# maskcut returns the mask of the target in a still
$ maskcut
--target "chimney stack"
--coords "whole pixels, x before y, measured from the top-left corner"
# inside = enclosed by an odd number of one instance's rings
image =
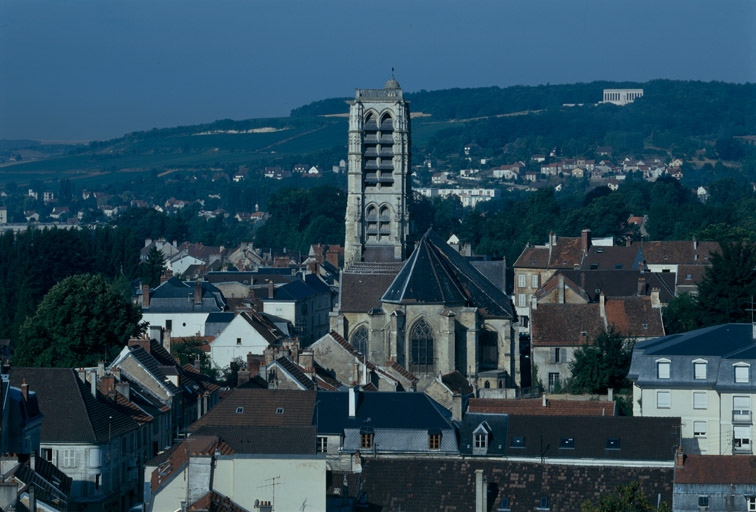
[[[99,378],[100,378],[104,377],[105,373],[105,362],[104,360],[100,360],[98,361],[97,374]]]
[[[150,351],[150,341],[149,339],[135,338],[136,339],[131,339],[127,342],[129,347],[135,346],[139,346],[149,353]]]
[[[197,354],[193,362],[193,367],[196,372],[200,372],[201,366],[200,356]]]
[[[197,305],[201,305],[202,303],[202,282],[200,279],[196,279],[194,283],[194,304]]]
[[[592,244],[591,233],[591,229],[583,229],[581,233],[581,247],[584,254],[586,255]]]
[[[306,369],[314,368],[314,353],[310,350],[305,350],[300,353],[299,365]]]
[[[96,400],[97,396],[97,376],[96,372],[90,372],[90,390],[92,395]]]
[[[487,504],[487,480],[482,469],[477,469],[475,472],[475,494],[476,498],[475,511],[478,512],[487,512],[488,509]]]
[[[605,296],[603,290],[602,290],[599,297],[600,313],[601,318],[605,320],[606,320],[605,303]]]
[[[560,273],[558,277],[558,298],[557,302],[560,304],[564,304],[565,302],[565,288],[564,275]]]
[[[128,401],[130,401],[130,386],[128,382],[119,382],[115,384],[116,390],[119,394],[120,394]]]
[[[659,288],[652,288],[651,293],[651,300],[652,308],[657,308],[657,309],[662,307],[662,305],[660,301],[660,292]]]
[[[268,283],[268,297],[269,299],[273,299],[275,290],[274,284],[272,280],[269,280]]]
[[[637,296],[641,296],[645,295],[646,289],[646,284],[645,277],[639,277],[638,281],[637,292]]]
[[[685,455],[682,446],[680,446],[676,454],[675,464],[675,468],[677,469],[681,469],[684,467]]]
[[[545,392],[542,396],[542,407],[547,407],[547,398]]]
[[[150,307],[150,288],[149,284],[142,284],[142,307],[146,309]]]
[[[99,386],[101,393],[111,398],[111,399],[115,399],[115,379],[113,375],[105,375],[99,379]]]
[[[462,395],[458,393],[454,393],[452,400],[452,416],[454,421],[461,422],[463,415],[462,399]]]
[[[349,417],[356,417],[356,412],[359,390],[358,386],[354,386],[349,388],[348,394],[349,408]]]
[[[27,383],[25,378],[24,378],[21,386],[21,390],[23,398],[25,402],[28,402],[29,386]]]
[[[248,370],[239,370],[237,373],[237,387],[242,385],[246,383],[250,380],[250,371]]]

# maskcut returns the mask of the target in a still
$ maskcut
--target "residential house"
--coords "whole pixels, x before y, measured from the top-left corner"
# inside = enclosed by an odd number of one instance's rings
[[[360,392],[356,387],[347,391],[331,392],[318,392],[313,421],[317,428],[319,453],[325,453],[330,469],[359,471],[362,458],[416,455],[453,455],[459,453],[457,439],[450,413],[442,409],[423,393]]]
[[[596,337],[612,328],[627,338],[642,340],[664,335],[660,303],[652,301],[651,297],[618,297],[606,298],[601,294],[598,303],[552,303],[539,304],[535,301],[531,313],[531,356],[533,365],[539,370],[535,378],[543,383],[550,392],[558,391],[563,381],[571,376],[569,365],[574,359],[575,351],[593,341]]]
[[[325,461],[322,456],[315,455],[313,439],[301,435],[302,429],[295,429],[294,444],[289,429],[258,429],[250,431],[222,429],[223,437],[205,434],[193,435],[181,443],[169,454],[152,463],[155,467],[149,476],[150,493],[146,508],[147,512],[172,512],[183,506],[188,510],[224,510],[230,512],[260,510],[281,510],[296,510],[308,508],[325,511],[326,471]],[[308,450],[304,452],[293,450],[299,440],[310,440]],[[284,451],[269,451],[270,447],[279,448]],[[261,454],[257,448],[264,450]]]
[[[329,316],[332,306],[333,295],[331,289],[318,275],[308,274],[302,279],[296,279],[284,285],[269,291],[268,298],[262,300],[264,312],[290,321],[294,326],[303,348],[309,345],[329,331]]]
[[[210,343],[210,359],[213,366],[222,369],[227,368],[234,359],[245,359],[248,353],[262,355],[265,349],[272,345],[278,345],[285,336],[269,320],[254,311],[240,311],[233,319]]]
[[[142,319],[152,326],[160,326],[171,332],[173,336],[185,337],[205,335],[205,326],[209,313],[225,311],[226,301],[219,289],[210,283],[205,281],[184,282],[174,276],[162,282],[157,288],[150,289],[148,285],[143,285],[140,290],[141,294]]]
[[[150,238],[146,238],[143,249],[140,249],[140,261],[146,261],[148,257],[149,253],[152,248],[155,248],[161,252],[165,261],[167,261],[178,253],[176,242],[171,243],[162,238],[154,240]]]
[[[452,412],[454,419],[461,418],[462,412],[466,409],[468,401],[475,395],[475,389],[461,373],[455,370],[455,371],[445,375],[439,375],[434,382],[425,389],[424,393],[444,408]],[[458,405],[460,408],[455,414],[454,405]]]
[[[133,449],[140,446],[138,423],[105,400],[97,390],[96,382],[89,386],[82,381],[74,370],[63,368],[12,368],[10,372],[10,383],[19,388],[26,383],[37,393],[40,411],[49,419],[42,423],[40,443],[41,456],[55,465],[72,479],[69,508],[78,507],[100,510],[124,510],[141,501],[141,491],[138,461]]]
[[[756,478],[752,469],[756,466],[756,456],[700,455],[680,453],[678,455],[678,463],[675,468],[675,480],[672,512],[683,512],[720,511],[722,512],[749,511],[756,510]]]
[[[643,341],[636,344],[628,377],[633,383],[633,416],[676,416],[682,419],[682,443],[685,453],[713,455],[753,454],[753,404],[756,399],[756,381],[752,369],[756,364],[756,327],[750,324],[725,324]]]
[[[176,274],[183,274],[190,265],[203,265],[209,268],[215,267],[219,267],[224,263],[228,253],[225,247],[204,246],[203,244],[194,244],[186,242],[177,247],[178,252],[166,261],[167,267]]]

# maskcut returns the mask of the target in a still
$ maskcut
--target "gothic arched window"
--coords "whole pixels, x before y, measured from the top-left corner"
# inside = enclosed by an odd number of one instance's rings
[[[353,333],[351,337],[350,342],[355,349],[364,355],[367,355],[368,345],[368,329],[363,325],[356,329]]]
[[[410,334],[411,344],[411,366],[413,371],[424,372],[429,372],[434,370],[434,338],[432,328],[428,325],[424,319],[420,319],[413,327]]]

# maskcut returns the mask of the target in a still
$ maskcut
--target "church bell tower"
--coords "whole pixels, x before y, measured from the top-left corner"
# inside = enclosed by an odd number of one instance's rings
[[[403,92],[398,83],[392,76],[383,89],[357,89],[354,100],[350,102],[348,154],[348,190],[345,233],[345,262],[347,266],[356,262],[392,262],[405,260],[406,241],[409,230],[408,199],[411,193],[410,132],[410,120],[409,103],[403,99]]]

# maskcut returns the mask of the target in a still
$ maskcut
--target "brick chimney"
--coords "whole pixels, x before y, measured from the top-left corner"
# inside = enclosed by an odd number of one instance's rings
[[[131,339],[127,342],[129,347],[136,346],[141,346],[145,351],[150,352],[150,341],[151,340],[147,339],[137,338],[139,339]]]
[[[27,383],[25,378],[24,378],[21,386],[21,390],[24,401],[27,402],[28,400],[29,389],[29,385]]]
[[[246,383],[250,380],[250,372],[247,370],[239,370],[237,373],[237,387],[242,385]]]
[[[202,303],[202,282],[200,279],[196,279],[194,283],[194,304],[197,305],[201,305]]]
[[[638,296],[642,296],[645,295],[646,289],[646,282],[645,277],[639,277],[638,281],[637,294]]]
[[[113,375],[108,374],[103,376],[99,379],[99,388],[101,393],[111,398],[111,399],[115,399],[115,393],[116,389],[115,384],[115,379]]]
[[[149,284],[142,284],[142,307],[145,308],[149,308],[150,306],[150,288]]]
[[[675,468],[678,469],[682,469],[684,466],[685,459],[686,457],[683,451],[682,445],[681,447],[680,445],[676,454],[675,464]]]
[[[581,233],[581,247],[584,254],[586,255],[592,244],[591,233],[591,229],[583,229]]]
[[[247,355],[247,364],[246,368],[249,373],[251,378],[259,374],[259,367],[261,360],[260,356],[255,356],[250,351]]]
[[[339,261],[339,252],[337,251],[331,250],[329,249],[326,253],[326,260],[330,263],[336,268],[340,268]]]

